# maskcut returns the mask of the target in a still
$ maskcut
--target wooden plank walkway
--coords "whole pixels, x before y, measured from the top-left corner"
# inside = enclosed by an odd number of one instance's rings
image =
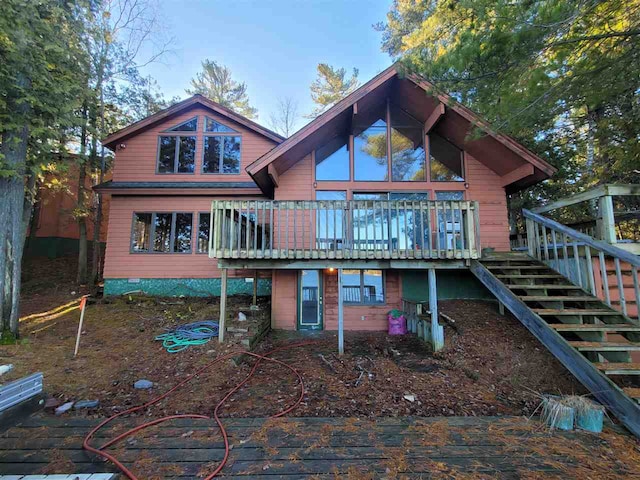
[[[606,441],[599,436],[576,432],[550,434],[540,429],[538,422],[518,417],[447,417],[421,418],[403,417],[368,419],[343,418],[225,419],[233,450],[220,478],[243,479],[310,479],[341,478],[350,479],[389,478],[460,478],[456,475],[475,474],[481,477],[521,478],[523,474],[557,475],[575,478],[581,476],[573,469],[582,468],[582,457],[572,457],[571,452],[584,452],[597,458],[598,449],[611,450]],[[35,415],[0,433],[0,474],[10,475],[114,472],[114,467],[81,450],[82,438],[98,420],[78,417],[64,418]],[[147,430],[109,449],[142,479],[200,478],[212,471],[223,457],[224,449],[218,429],[205,420],[177,420]],[[129,423],[120,422],[99,433],[94,444],[141,421],[132,418]],[[607,473],[625,478],[630,472],[625,464],[616,460],[602,465]],[[629,436],[609,428],[608,434],[634,442]]]

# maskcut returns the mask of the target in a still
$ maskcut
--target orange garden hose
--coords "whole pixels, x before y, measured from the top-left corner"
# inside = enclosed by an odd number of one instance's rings
[[[215,470],[203,480],[209,480],[214,478],[223,468],[228,460],[230,449],[227,432],[218,415],[220,409],[231,396],[251,379],[260,364],[264,361],[272,362],[284,366],[296,376],[300,385],[300,393],[295,402],[269,418],[275,418],[283,416],[290,412],[300,404],[304,397],[304,387],[303,376],[287,363],[268,357],[277,351],[314,344],[319,342],[307,341],[276,348],[262,355],[247,351],[237,351],[219,357],[200,368],[164,393],[141,405],[120,412],[102,421],[88,433],[83,442],[83,448],[111,462],[130,480],[139,480],[136,476],[121,462],[113,455],[106,452],[105,449],[125,438],[141,430],[173,419],[184,418],[211,419],[210,416],[195,414],[181,414],[168,416],[141,424],[113,438],[100,447],[96,448],[90,445],[91,438],[103,427],[117,418],[149,407],[162,400],[206,370],[223,361],[239,355],[247,355],[258,358],[248,375],[225,395],[214,408],[213,418],[217,424],[224,441],[225,449],[224,457]]]

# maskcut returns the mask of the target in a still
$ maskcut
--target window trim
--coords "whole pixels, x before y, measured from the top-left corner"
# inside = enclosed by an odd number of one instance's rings
[[[198,132],[199,130],[198,126],[199,128],[200,120],[199,115],[190,118],[184,121],[179,123],[177,126],[183,125],[184,124],[190,122],[195,119],[196,121],[196,129],[194,130],[171,130],[171,128],[176,128],[174,127],[170,127],[169,129],[161,131],[160,133],[179,134],[194,134]]]
[[[219,121],[214,118],[207,115],[204,115],[203,125],[202,130],[204,135],[231,135],[240,136],[241,132],[234,129],[224,123]],[[231,132],[216,132],[207,130],[207,121],[210,120],[215,122],[231,130]]]
[[[182,211],[159,211],[155,212],[143,211],[132,211],[132,218],[130,240],[130,254],[154,254],[165,255],[170,254],[185,255],[192,254],[194,250],[193,245],[193,232],[194,234],[193,222],[194,212]],[[172,214],[170,230],[170,250],[167,252],[158,252],[153,250],[155,239],[155,222],[157,214]],[[176,219],[178,214],[191,214],[191,227],[190,250],[183,252],[178,252],[174,251],[175,247],[175,231]],[[145,251],[137,251],[133,249],[134,235],[134,228],[137,214],[143,214],[145,213],[150,213],[151,217],[149,239],[149,249]]]
[[[380,270],[382,279],[382,284],[383,302],[380,303],[376,302],[353,302],[343,301],[344,305],[349,306],[387,306],[386,278],[386,274],[385,269],[347,269],[350,270],[359,270],[360,274],[360,298],[363,299],[365,298],[364,293],[364,270]],[[344,285],[341,281],[343,289]]]
[[[242,172],[243,144],[244,144],[242,134],[238,133],[230,133],[208,132],[204,132],[202,140],[202,150],[200,158],[201,159],[200,172],[203,175],[240,175]],[[209,137],[240,137],[240,147],[239,151],[240,157],[240,163],[239,168],[237,173],[233,172],[226,173],[222,171],[218,172],[206,172],[204,169],[205,143],[205,139]],[[223,166],[224,157],[221,154],[219,161],[219,168]],[[222,148],[224,151],[224,142]]]
[[[169,132],[171,133],[158,135],[157,147],[156,166],[155,174],[160,175],[195,175],[196,171],[198,140],[197,132],[187,132],[191,134]],[[178,172],[180,147],[181,143],[179,140],[176,141],[176,147],[173,162],[173,172],[159,172],[160,144],[162,137],[175,137],[178,139],[182,137],[193,137],[195,140],[194,161],[193,159],[194,167],[192,172]]]
[[[212,215],[210,211],[203,212],[199,211],[197,214],[197,228],[195,232],[195,239],[196,239],[194,252],[198,255],[209,254],[209,246],[211,238],[211,227],[212,217],[210,217],[209,222],[209,235],[207,241],[207,246],[206,251],[199,251],[198,247],[198,243],[200,230],[200,216],[204,214],[208,215]]]

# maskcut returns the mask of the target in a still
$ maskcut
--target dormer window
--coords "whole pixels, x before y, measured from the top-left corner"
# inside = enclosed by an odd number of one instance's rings
[[[241,136],[237,131],[211,118],[206,117],[204,138],[203,141],[203,159],[202,172],[216,174],[240,174],[241,146]]]
[[[191,119],[167,130],[164,134],[159,137],[159,141],[157,167],[157,173],[164,174],[195,173],[195,158],[197,123],[197,116]]]

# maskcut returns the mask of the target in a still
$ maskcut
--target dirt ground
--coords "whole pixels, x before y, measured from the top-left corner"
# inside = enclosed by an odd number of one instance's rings
[[[293,365],[304,378],[305,394],[302,404],[290,415],[299,416],[352,416],[449,415],[531,415],[540,403],[540,393],[582,393],[586,392],[518,321],[509,316],[501,317],[494,303],[474,301],[441,301],[441,309],[456,321],[456,328],[445,327],[446,349],[435,356],[425,344],[412,335],[389,337],[383,332],[346,332],[344,357],[336,356],[337,339],[332,331],[305,335],[273,331],[257,349],[260,353],[304,340],[312,343],[276,352],[273,357]],[[175,354],[166,353],[154,337],[169,328],[192,321],[218,318],[218,299],[166,299],[127,297],[90,304],[87,310],[80,354],[75,360],[72,355],[79,314],[77,303],[80,293],[73,288],[73,274],[44,282],[45,272],[65,269],[59,259],[26,275],[23,303],[26,319],[21,323],[22,337],[20,344],[0,346],[0,363],[14,363],[16,369],[2,379],[9,380],[37,371],[43,371],[46,392],[62,401],[88,399],[100,399],[101,407],[88,414],[105,415],[139,404],[167,390],[196,369],[222,354],[241,349],[230,334],[230,342],[220,346],[216,341]],[[267,416],[290,404],[300,391],[297,381],[288,370],[278,365],[263,363],[254,378],[229,401],[223,411],[226,416]],[[254,360],[248,359],[237,366],[230,361],[204,373],[167,399],[151,408],[149,416],[177,413],[210,413],[219,398],[248,374]],[[230,300],[232,315],[240,310],[248,312],[249,298],[238,297]],[[147,391],[133,389],[133,382],[144,378],[154,382],[154,387]],[[261,304],[261,315],[269,311],[268,304]]]

